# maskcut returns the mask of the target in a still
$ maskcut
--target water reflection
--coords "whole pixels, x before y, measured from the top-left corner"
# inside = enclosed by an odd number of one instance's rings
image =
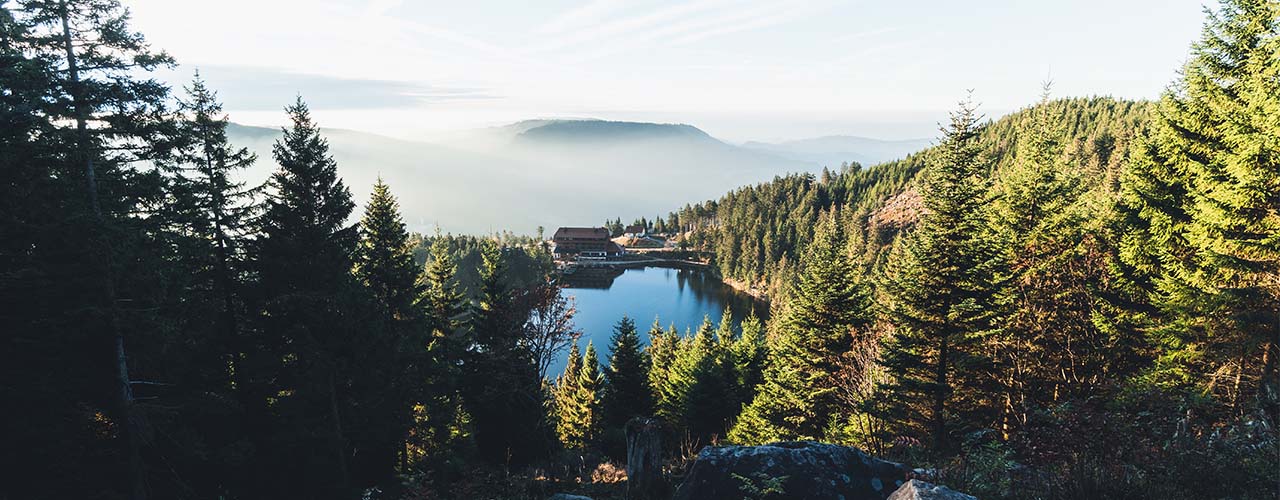
[[[688,329],[696,329],[706,315],[717,323],[727,306],[731,310],[735,326],[753,311],[762,319],[767,319],[768,306],[729,287],[709,273],[695,270],[650,267],[641,269],[615,270],[582,269],[562,279],[568,287],[566,293],[575,298],[578,312],[574,322],[584,333],[580,342],[584,347],[588,340],[593,341],[600,353],[602,363],[607,363],[609,339],[618,320],[625,314],[635,320],[643,341],[647,342],[647,331],[657,316],[664,328],[673,324],[682,334]],[[560,359],[549,369],[552,377],[563,371],[564,360]]]

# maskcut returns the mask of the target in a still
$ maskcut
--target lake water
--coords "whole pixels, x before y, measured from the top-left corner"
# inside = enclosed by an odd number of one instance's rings
[[[609,342],[615,325],[625,314],[634,320],[643,342],[647,344],[649,328],[657,316],[664,328],[673,324],[683,334],[686,329],[695,330],[708,315],[713,323],[718,322],[726,307],[731,309],[736,325],[752,311],[763,320],[768,318],[768,306],[726,285],[706,271],[650,267],[620,271],[581,270],[573,275],[565,276],[566,294],[575,298],[577,311],[574,322],[583,333],[579,343],[584,350],[589,339],[595,344],[601,363],[607,364]],[[563,371],[566,354],[549,368],[548,376],[554,378]]]

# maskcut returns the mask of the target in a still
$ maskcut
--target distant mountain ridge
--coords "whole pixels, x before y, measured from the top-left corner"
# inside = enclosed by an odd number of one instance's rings
[[[399,198],[404,217],[411,230],[430,233],[438,224],[444,231],[480,234],[506,229],[530,235],[538,227],[594,225],[608,218],[638,214],[661,215],[691,199],[709,199],[737,185],[766,181],[783,174],[820,171],[824,163],[808,159],[795,151],[840,149],[828,138],[775,145],[772,150],[757,142],[750,148],[721,141],[693,125],[582,119],[538,119],[478,130],[443,143],[404,140],[345,129],[323,129],[342,177],[359,203],[363,204],[374,181],[381,176]],[[273,142],[282,134],[278,128],[231,124],[227,132],[233,144],[250,148],[259,155],[259,162],[244,175],[249,182],[263,182],[275,168],[271,154]],[[860,144],[886,143],[903,148],[896,142],[860,138]],[[844,161],[862,161],[858,155],[834,153]]]
[[[520,138],[530,140],[562,140],[585,141],[651,139],[687,139],[720,142],[702,130],[688,124],[664,124],[641,122],[593,120],[547,120],[519,133]]]

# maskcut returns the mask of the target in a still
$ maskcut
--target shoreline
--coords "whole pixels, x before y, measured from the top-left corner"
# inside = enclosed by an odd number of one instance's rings
[[[718,277],[722,282],[737,291],[750,296],[757,301],[768,304],[770,301],[766,290],[750,286],[743,282],[731,278],[723,277]]]

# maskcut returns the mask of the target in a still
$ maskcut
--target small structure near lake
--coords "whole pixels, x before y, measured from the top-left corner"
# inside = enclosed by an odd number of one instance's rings
[[[552,240],[554,244],[553,254],[558,259],[576,258],[594,260],[601,260],[622,255],[624,252],[622,248],[611,240],[608,229],[601,227],[560,227],[554,234]]]

